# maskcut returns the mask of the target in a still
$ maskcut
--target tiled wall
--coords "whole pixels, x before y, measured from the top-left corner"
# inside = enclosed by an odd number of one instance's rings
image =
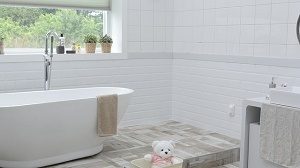
[[[300,0],[174,0],[174,41],[173,50],[175,55],[179,56],[174,58],[173,69],[173,118],[179,121],[189,123],[239,138],[241,129],[241,104],[243,99],[259,97],[265,97],[268,93],[268,84],[273,76],[278,77],[278,84],[287,82],[290,85],[300,85],[300,68],[291,68],[286,65],[271,66],[266,64],[274,61],[273,57],[286,58],[300,58],[300,47],[296,38],[296,22],[300,12]],[[258,65],[251,63],[245,63],[248,58],[263,57],[267,58],[265,63]],[[236,117],[229,117],[229,104],[236,104]],[[192,54],[193,60],[188,56]]]
[[[86,61],[54,61],[53,63],[52,82],[52,89],[90,87],[127,87],[135,90],[132,100],[127,112],[122,121],[122,125],[132,125],[146,123],[153,123],[170,119],[171,117],[171,96],[171,84],[172,60],[168,59],[132,59],[128,60]],[[0,92],[13,92],[35,90],[43,90],[43,61],[39,62],[13,63],[0,63]]]
[[[128,52],[172,52],[172,42],[173,32],[172,34],[173,26],[173,12],[172,14],[173,6],[173,0],[128,0]]]
[[[300,54],[300,48],[296,36],[296,22],[300,12],[300,0],[209,0],[174,0],[174,52],[189,52],[205,54],[250,56],[285,57],[290,57],[299,58]]]

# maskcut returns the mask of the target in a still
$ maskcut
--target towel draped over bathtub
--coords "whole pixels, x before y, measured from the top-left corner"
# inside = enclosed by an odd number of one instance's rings
[[[118,103],[118,95],[114,94],[115,95],[105,95],[97,97],[97,115],[98,124],[97,128],[98,134],[100,137],[103,137],[115,135],[117,134],[117,123]]]
[[[263,104],[261,112],[261,118],[260,125],[261,123],[260,134],[260,157],[266,160],[285,167],[299,167],[300,159],[300,109],[296,108],[289,107],[277,105],[267,104]]]

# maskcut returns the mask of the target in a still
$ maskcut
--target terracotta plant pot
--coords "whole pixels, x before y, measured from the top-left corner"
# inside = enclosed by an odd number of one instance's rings
[[[105,53],[111,53],[111,51],[112,43],[101,43],[102,52]]]
[[[96,49],[96,43],[85,43],[85,47],[86,53],[95,53]]]
[[[4,54],[4,43],[2,42],[0,42],[0,54]]]

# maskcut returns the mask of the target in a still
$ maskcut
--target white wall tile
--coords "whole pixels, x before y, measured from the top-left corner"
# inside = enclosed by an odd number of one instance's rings
[[[254,27],[256,26],[252,25],[241,25],[240,41],[240,43],[253,43],[254,41],[255,30]]]
[[[162,11],[157,11],[155,12],[154,13],[154,26],[166,26],[166,18],[167,20],[166,16],[166,12]]]
[[[198,11],[196,10],[202,10],[204,6],[204,4],[203,6],[204,0],[192,0],[193,11],[194,10]]]
[[[154,31],[153,27],[146,26],[142,26],[141,29],[141,41],[144,42],[153,41],[154,39]]]
[[[288,17],[289,11],[288,13],[289,8],[288,3],[281,3],[279,4],[272,4],[272,10],[271,23],[287,23],[288,21]]]
[[[225,43],[227,41],[228,33],[227,34],[228,30],[228,26],[215,26],[214,31],[215,29],[214,34],[215,32],[214,37],[214,42],[221,43]]]
[[[241,9],[241,24],[254,24],[255,22],[255,6],[242,6]]]
[[[138,26],[141,24],[141,15],[139,10],[128,10],[128,25],[133,26],[131,25]]]
[[[227,54],[230,55],[239,55],[240,49],[240,44],[238,43],[227,43]]]
[[[233,8],[228,8],[228,23],[229,25],[233,25],[240,24],[241,22],[241,8],[239,7],[231,7]]]
[[[216,9],[207,9],[209,10],[204,10],[204,25],[214,25],[216,21]]]
[[[255,24],[268,24],[270,23],[271,15],[271,5],[269,4],[265,4],[267,5],[256,5],[255,18]]]
[[[255,3],[255,4],[259,5],[260,4],[269,4],[273,1],[271,0],[258,0],[260,1],[256,0]]]
[[[295,58],[296,56],[296,58],[300,56],[300,51],[299,44],[295,44],[297,45],[287,45],[287,57]]]
[[[287,38],[287,44],[298,44],[298,40],[296,34],[296,28],[295,24],[288,24],[287,27],[288,25]]]
[[[216,7],[216,0],[204,0],[203,7],[205,9],[212,9]]]
[[[141,0],[128,0],[128,9],[131,10],[129,9],[134,10],[140,9],[141,5]]]
[[[275,57],[279,57],[283,58],[286,57],[287,51],[287,45],[272,44],[271,46],[270,44],[270,56]]]
[[[255,25],[255,40],[254,38],[255,43],[263,43],[265,44],[270,42],[270,25]]]
[[[268,44],[254,44],[254,56],[261,57],[265,56],[269,56],[270,54],[269,55],[270,49],[270,45]]]
[[[135,53],[136,52],[140,52],[140,42],[130,42],[129,40],[128,45],[128,52]]]
[[[141,26],[153,26],[154,24],[154,16],[153,11],[141,11]]]
[[[141,2],[141,10],[154,10],[154,1],[152,0],[140,0]]]
[[[154,42],[153,41],[151,42],[141,42],[141,50],[144,52],[153,52],[154,50]]]
[[[141,36],[141,31],[139,26],[128,26],[128,41],[135,42],[141,41],[141,37],[140,34]]]
[[[273,24],[275,25],[271,25],[271,26],[270,43],[273,44],[287,44],[287,24]]]
[[[168,5],[166,0],[155,0],[153,1],[154,5],[154,10],[157,11],[165,11],[167,6]]]
[[[253,56],[254,52],[254,47],[253,49],[254,45],[255,44],[240,44],[240,50],[239,55],[242,56]]]
[[[227,25],[228,23],[228,12],[229,12],[227,8],[218,8],[220,9],[216,9],[216,25]]]
[[[296,2],[294,1],[291,3],[289,3],[289,7],[288,12],[289,10],[288,17],[289,15],[288,19],[288,23],[294,24],[296,23],[299,16],[300,10],[300,1]]]
[[[154,41],[161,42],[165,42],[166,40],[166,28],[164,27],[155,27],[154,30]]]

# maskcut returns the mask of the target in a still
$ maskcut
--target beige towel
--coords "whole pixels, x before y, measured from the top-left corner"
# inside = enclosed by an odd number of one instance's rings
[[[99,96],[97,99],[98,105],[97,109],[98,119],[98,135],[101,137],[103,137],[115,135],[117,134],[117,123],[118,103],[118,95],[106,95],[102,96]]]
[[[262,106],[261,116],[260,141],[260,156],[264,159],[285,167],[298,167],[300,160],[300,109],[282,106],[278,105],[264,104]]]

